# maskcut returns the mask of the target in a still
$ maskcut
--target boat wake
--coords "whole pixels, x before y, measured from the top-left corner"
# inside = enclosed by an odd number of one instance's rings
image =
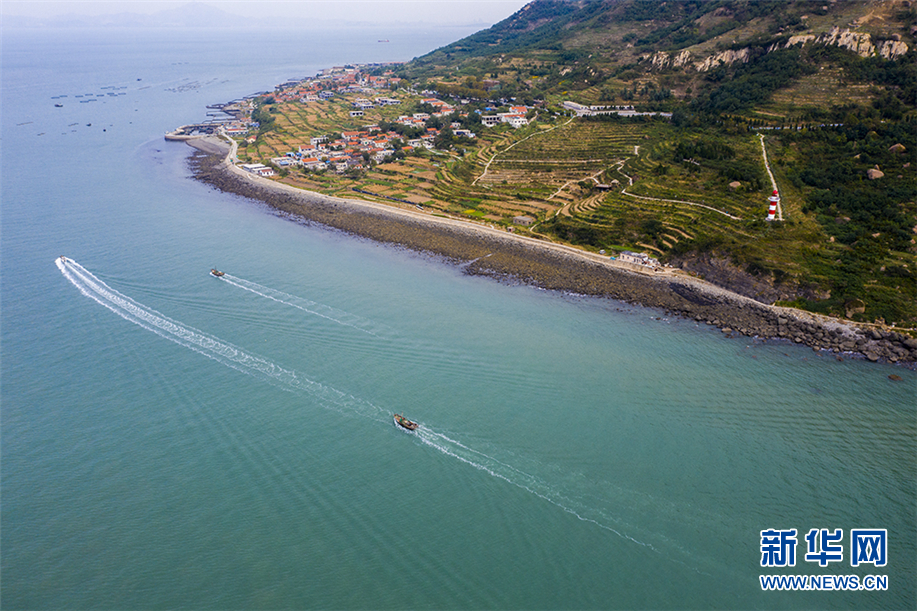
[[[109,286],[75,261],[61,257],[55,261],[63,276],[84,295],[126,320],[163,338],[185,347],[236,370],[263,380],[286,391],[311,395],[322,407],[350,417],[358,416],[381,422],[391,422],[391,412],[366,401],[304,377],[291,370],[283,368],[265,358],[249,353],[218,338],[172,319],[130,298]],[[413,432],[420,442],[448,456],[528,492],[576,517],[655,553],[660,553],[656,547],[627,533],[635,528],[607,512],[577,500],[578,493],[567,494],[540,478],[486,453],[476,450],[449,436],[421,424]],[[230,282],[252,291],[252,284],[230,277]],[[284,295],[266,289],[263,294],[274,300]],[[533,470],[540,471],[546,466],[534,463]]]
[[[204,332],[174,320],[132,299],[112,288],[75,261],[61,257],[55,263],[63,275],[84,295],[123,318],[163,338],[183,346],[234,369],[268,382],[284,390],[306,393],[318,399],[324,407],[343,413],[363,415],[382,421],[387,412],[378,407],[320,383],[308,379],[259,356],[254,355]]]
[[[651,544],[638,540],[612,525],[616,520],[598,510],[590,508],[558,492],[556,488],[539,478],[514,467],[487,454],[473,449],[462,443],[443,434],[421,425],[415,432],[418,439],[423,443],[449,456],[528,492],[545,501],[571,514],[581,521],[587,522],[612,533],[619,537],[658,553],[660,552]]]
[[[368,328],[372,323],[361,318],[333,308],[249,281],[231,275],[224,272],[220,279],[232,285],[276,302],[296,308],[300,310],[357,330],[370,335],[376,336],[377,334]]]

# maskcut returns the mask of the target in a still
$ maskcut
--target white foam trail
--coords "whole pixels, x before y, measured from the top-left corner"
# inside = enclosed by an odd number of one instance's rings
[[[377,335],[360,325],[342,320],[344,318],[351,318],[364,325],[368,322],[344,312],[337,312],[333,308],[252,282],[225,273],[220,278],[229,284],[266,298],[298,309],[303,311],[374,336]],[[328,313],[323,314],[318,310],[323,310]]]
[[[63,260],[59,257],[55,263],[63,275],[83,294],[126,320],[169,340],[244,373],[258,377],[288,391],[303,391],[318,398],[327,408],[344,413],[362,415],[381,421],[380,414],[388,413],[376,406],[301,376],[294,371],[285,369],[261,357],[250,354],[228,343],[194,328],[183,324],[133,300],[107,285],[72,259]]]
[[[131,299],[110,287],[76,262],[59,258],[55,262],[60,271],[81,293],[123,318],[160,336],[244,373],[264,379],[286,390],[305,392],[319,399],[323,406],[346,415],[357,415],[379,421],[390,421],[390,412],[370,403],[300,376],[265,359],[248,353],[224,341],[171,319],[160,313]],[[529,474],[434,430],[421,426],[414,432],[421,442],[449,456],[528,492],[587,522],[652,551],[659,553],[653,545],[638,540],[609,525],[614,520],[599,510],[591,509],[565,496],[537,477]],[[595,514],[598,518],[588,517],[589,513]]]
[[[436,432],[424,426],[420,426],[415,432],[421,442],[488,474],[524,490],[564,510],[582,521],[591,523],[618,536],[655,552],[660,553],[653,545],[638,540],[603,522],[608,521],[607,516],[601,516],[602,522],[582,514],[592,511],[585,507],[574,508],[578,503],[562,495],[537,477],[515,468],[491,456],[473,449],[441,433]]]

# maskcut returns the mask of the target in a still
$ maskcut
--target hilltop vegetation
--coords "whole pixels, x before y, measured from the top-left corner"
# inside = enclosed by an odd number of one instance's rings
[[[324,192],[353,196],[353,189],[422,205],[436,213],[456,215],[596,251],[640,250],[764,302],[780,301],[820,312],[911,327],[917,326],[917,159],[917,57],[912,23],[917,22],[917,5],[904,0],[835,2],[729,0],[649,2],[633,0],[536,0],[499,24],[394,69],[396,94],[415,112],[423,96],[436,96],[456,106],[456,113],[439,121],[445,132],[432,151],[420,151],[343,176],[307,174],[285,178]],[[280,155],[306,123],[327,133],[346,125],[346,100],[304,113],[293,104],[278,104],[262,114],[271,126],[247,152],[252,159]],[[480,127],[479,113],[497,112],[512,104],[526,104],[530,123],[521,129]],[[562,103],[569,100],[584,105],[628,105],[639,111],[672,113],[670,118],[659,115],[574,117]],[[764,222],[772,188],[771,173],[780,191],[783,221]],[[454,140],[447,129],[453,121],[478,133],[475,139]],[[388,129],[393,111],[379,111],[366,118]],[[528,229],[513,224],[519,214],[536,219]],[[771,164],[765,168],[762,143]]]

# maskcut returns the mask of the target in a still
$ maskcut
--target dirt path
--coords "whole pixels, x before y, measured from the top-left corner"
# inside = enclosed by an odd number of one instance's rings
[[[707,209],[723,215],[735,220],[741,220],[741,218],[730,214],[726,212],[704,204],[682,200],[664,199],[637,195],[627,192],[625,187],[621,192],[621,194],[638,199],[649,201],[657,201],[661,202],[683,204]],[[623,173],[623,168],[624,162],[621,162],[617,169],[618,173],[627,178],[629,187],[633,185],[633,179],[629,176]]]
[[[765,169],[771,181],[774,191],[779,192],[776,181],[769,166],[765,145],[764,136],[763,134],[758,134],[760,141]],[[777,205],[777,220],[783,221],[782,208],[778,198]]]

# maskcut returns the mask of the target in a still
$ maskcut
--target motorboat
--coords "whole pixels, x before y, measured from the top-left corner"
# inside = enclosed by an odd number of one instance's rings
[[[417,429],[418,425],[416,422],[411,421],[398,413],[393,416],[395,424],[405,429],[413,431],[413,430]]]

